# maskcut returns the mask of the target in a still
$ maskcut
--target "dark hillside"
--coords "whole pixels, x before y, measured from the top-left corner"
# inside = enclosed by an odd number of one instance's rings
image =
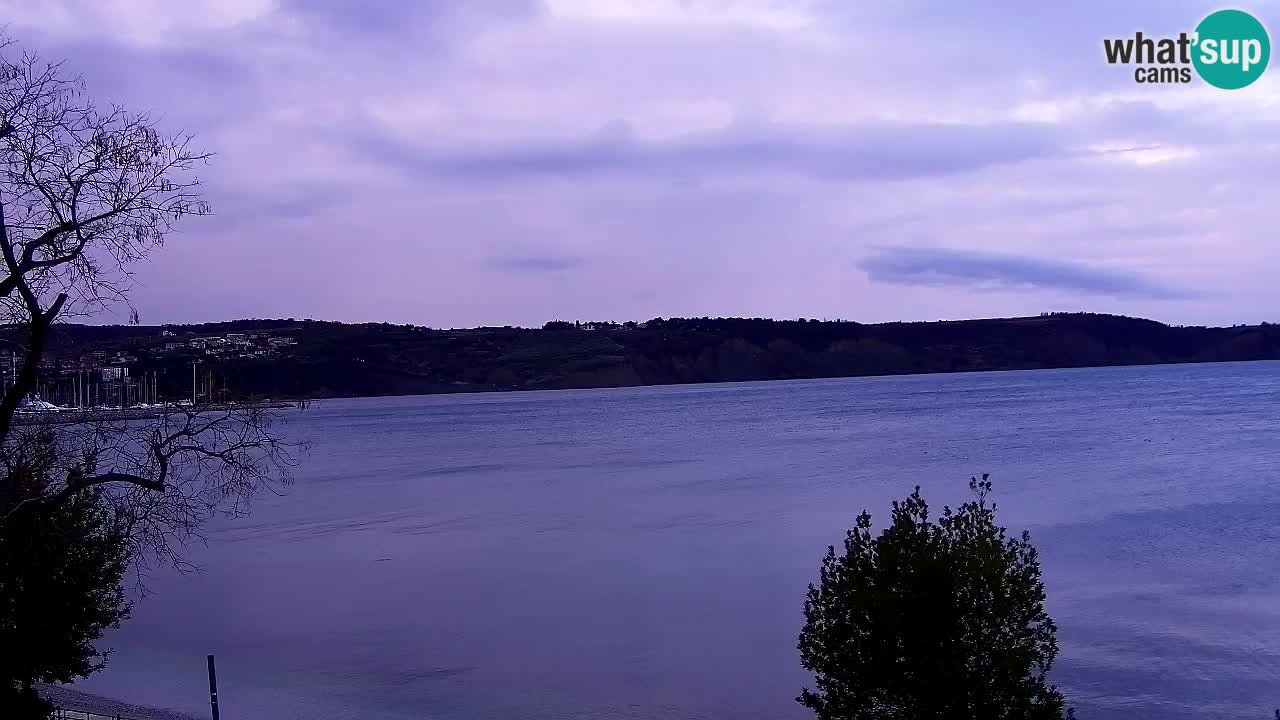
[[[156,374],[163,393],[191,392],[191,362],[199,361],[200,373],[216,391],[233,395],[340,396],[591,387],[967,371],[1268,359],[1280,358],[1280,328],[1268,324],[1227,328],[1175,327],[1148,320],[1093,314],[1055,314],[1036,317],[871,325],[852,322],[724,318],[656,319],[643,323],[548,323],[543,329],[499,328],[440,330],[411,326],[284,320],[244,320],[191,326],[61,326],[47,371],[50,375],[112,363],[130,365],[133,376]]]

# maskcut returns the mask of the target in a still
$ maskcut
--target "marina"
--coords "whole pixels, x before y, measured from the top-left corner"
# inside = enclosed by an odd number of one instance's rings
[[[129,406],[66,407],[56,406],[36,399],[15,411],[14,422],[18,425],[58,424],[74,424],[90,422],[128,421],[157,419],[165,416],[198,412],[226,412],[251,409],[269,409],[304,408],[308,405],[307,401],[284,401],[270,400],[218,403],[194,405],[188,401],[176,403],[144,404]]]

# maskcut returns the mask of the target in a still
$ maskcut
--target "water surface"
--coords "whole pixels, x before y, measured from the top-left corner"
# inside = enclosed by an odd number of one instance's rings
[[[290,429],[316,446],[287,497],[264,499],[249,519],[218,523],[192,557],[206,569],[196,576],[157,575],[128,625],[113,635],[111,667],[77,688],[207,716],[204,655],[218,656],[222,717],[238,720],[307,720],[797,719],[811,716],[792,700],[806,680],[795,651],[804,593],[825,550],[865,507],[883,522],[889,503],[919,484],[934,505],[964,501],[970,474],[991,472],[1004,524],[1031,530],[1042,560],[1062,650],[1054,675],[1084,718],[1269,718],[1280,700],[1280,497],[1275,482],[1280,462],[1280,363],[1267,362],[328,401],[292,418]]]

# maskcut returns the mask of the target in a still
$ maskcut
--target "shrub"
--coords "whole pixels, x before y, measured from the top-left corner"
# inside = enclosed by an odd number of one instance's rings
[[[1027,532],[1013,539],[995,521],[996,506],[987,501],[992,486],[986,474],[969,482],[975,498],[933,521],[918,488],[903,501],[893,503],[892,524],[877,537],[872,536],[871,516],[864,511],[846,536],[842,554],[829,546],[817,585],[810,584],[805,605],[806,622],[798,643],[804,667],[815,674],[815,690],[804,689],[796,700],[814,711],[820,720],[953,720],[957,718],[982,718],[986,720],[1035,720],[1071,717],[1062,694],[1048,682],[1047,674],[1057,654],[1056,627],[1044,608],[1045,595],[1037,553]]]

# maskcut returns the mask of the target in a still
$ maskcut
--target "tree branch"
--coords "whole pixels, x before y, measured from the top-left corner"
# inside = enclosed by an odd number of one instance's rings
[[[151,479],[127,473],[115,472],[109,472],[90,476],[76,476],[68,480],[67,484],[60,494],[68,496],[92,487],[112,483],[119,483],[138,486],[144,489],[156,492],[162,492],[167,488],[163,479]]]

